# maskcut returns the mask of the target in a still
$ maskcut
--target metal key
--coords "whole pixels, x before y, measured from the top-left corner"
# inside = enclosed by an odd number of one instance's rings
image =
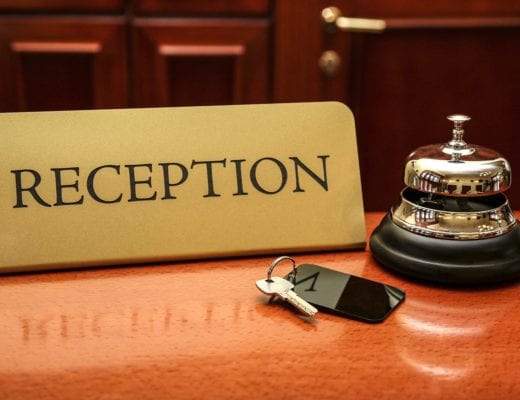
[[[317,309],[296,294],[292,289],[294,288],[294,284],[280,277],[271,277],[268,279],[263,279],[256,281],[256,285],[260,291],[267,295],[278,297],[288,302],[304,314],[308,316],[314,316],[318,311]]]

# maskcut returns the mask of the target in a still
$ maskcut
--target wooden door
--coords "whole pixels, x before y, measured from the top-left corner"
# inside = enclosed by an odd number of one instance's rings
[[[139,18],[134,21],[133,30],[133,44],[134,88],[135,104],[139,106],[180,106],[249,103],[264,103],[270,100],[269,83],[269,24],[267,19],[259,18],[252,19],[202,18]]]
[[[126,48],[124,24],[121,19],[108,17],[5,17],[0,18],[0,111],[34,111],[123,107],[128,105]]]
[[[367,210],[386,210],[394,203],[404,185],[402,176],[405,156],[418,146],[447,141],[451,135],[451,127],[445,116],[455,113],[466,113],[474,119],[467,124],[465,138],[470,142],[493,148],[501,152],[512,163],[513,175],[520,174],[519,130],[520,121],[520,3],[513,0],[410,2],[402,0],[342,0],[332,1],[311,0],[299,3],[299,8],[290,7],[289,1],[277,1],[275,10],[276,24],[274,92],[275,101],[300,100],[338,100],[346,103],[353,109],[356,119],[365,205]],[[386,26],[373,32],[325,28],[322,13],[329,6],[336,6],[344,16],[382,20]],[[520,184],[514,184],[507,194],[513,207],[520,208]],[[306,33],[308,37],[305,41],[297,40]]]

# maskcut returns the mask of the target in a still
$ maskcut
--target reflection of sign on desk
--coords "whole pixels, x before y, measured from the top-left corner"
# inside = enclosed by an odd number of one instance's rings
[[[0,342],[2,346],[2,358],[0,364],[0,381],[10,373],[37,374],[48,372],[59,374],[62,370],[115,369],[141,362],[183,364],[190,359],[196,366],[201,358],[210,356],[208,349],[221,360],[231,354],[251,355],[251,340],[260,348],[269,346],[273,340],[272,335],[259,335],[257,326],[275,333],[282,323],[294,335],[313,328],[299,325],[291,311],[279,314],[271,310],[262,296],[253,291],[250,297],[244,294],[244,269],[224,269],[221,262],[217,272],[218,278],[214,279],[215,271],[209,268],[192,274],[185,271],[169,271],[163,267],[140,275],[138,271],[102,275],[95,278],[90,275],[63,276],[56,281],[22,280],[2,286],[0,292],[0,302],[4,307],[2,311],[2,326],[10,329],[0,329]],[[344,335],[345,325],[341,318],[327,322],[327,333],[318,341],[329,348]],[[241,294],[222,295],[222,282],[239,282]],[[316,346],[316,336],[308,334],[298,339],[306,344],[300,351]],[[200,297],[193,297],[192,290],[195,284],[204,292]],[[197,365],[197,371],[208,365]]]
[[[0,179],[0,216],[3,226],[0,236],[0,271],[55,268],[89,265],[100,265],[305,250],[334,249],[358,247],[364,245],[365,235],[353,115],[340,103],[308,103],[268,105],[0,114],[0,128],[5,138]]]

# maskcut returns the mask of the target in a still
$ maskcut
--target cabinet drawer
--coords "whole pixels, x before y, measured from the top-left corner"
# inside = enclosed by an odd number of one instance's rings
[[[0,107],[0,111],[30,111],[122,107],[127,106],[127,65],[124,22],[119,18],[74,18],[0,18]]]
[[[269,13],[271,1],[267,0],[172,0],[134,0],[134,6],[135,12],[144,14],[161,13],[194,14],[205,15],[217,14],[234,15],[265,15]]]
[[[133,28],[134,93],[137,106],[180,106],[247,103],[262,103],[270,100],[269,85],[269,24],[267,20],[209,19],[149,19],[143,18],[135,21]]]
[[[58,11],[90,12],[94,11],[117,12],[124,10],[125,0],[43,0],[0,0],[0,11],[41,12]]]

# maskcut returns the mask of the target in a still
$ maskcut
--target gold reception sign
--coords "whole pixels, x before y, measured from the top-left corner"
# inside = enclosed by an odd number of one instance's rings
[[[362,247],[366,241],[354,122],[350,109],[339,103],[301,103],[288,104],[23,113],[0,113],[3,155],[0,160],[0,216],[2,223],[0,234],[0,272],[5,272],[216,257]]]

